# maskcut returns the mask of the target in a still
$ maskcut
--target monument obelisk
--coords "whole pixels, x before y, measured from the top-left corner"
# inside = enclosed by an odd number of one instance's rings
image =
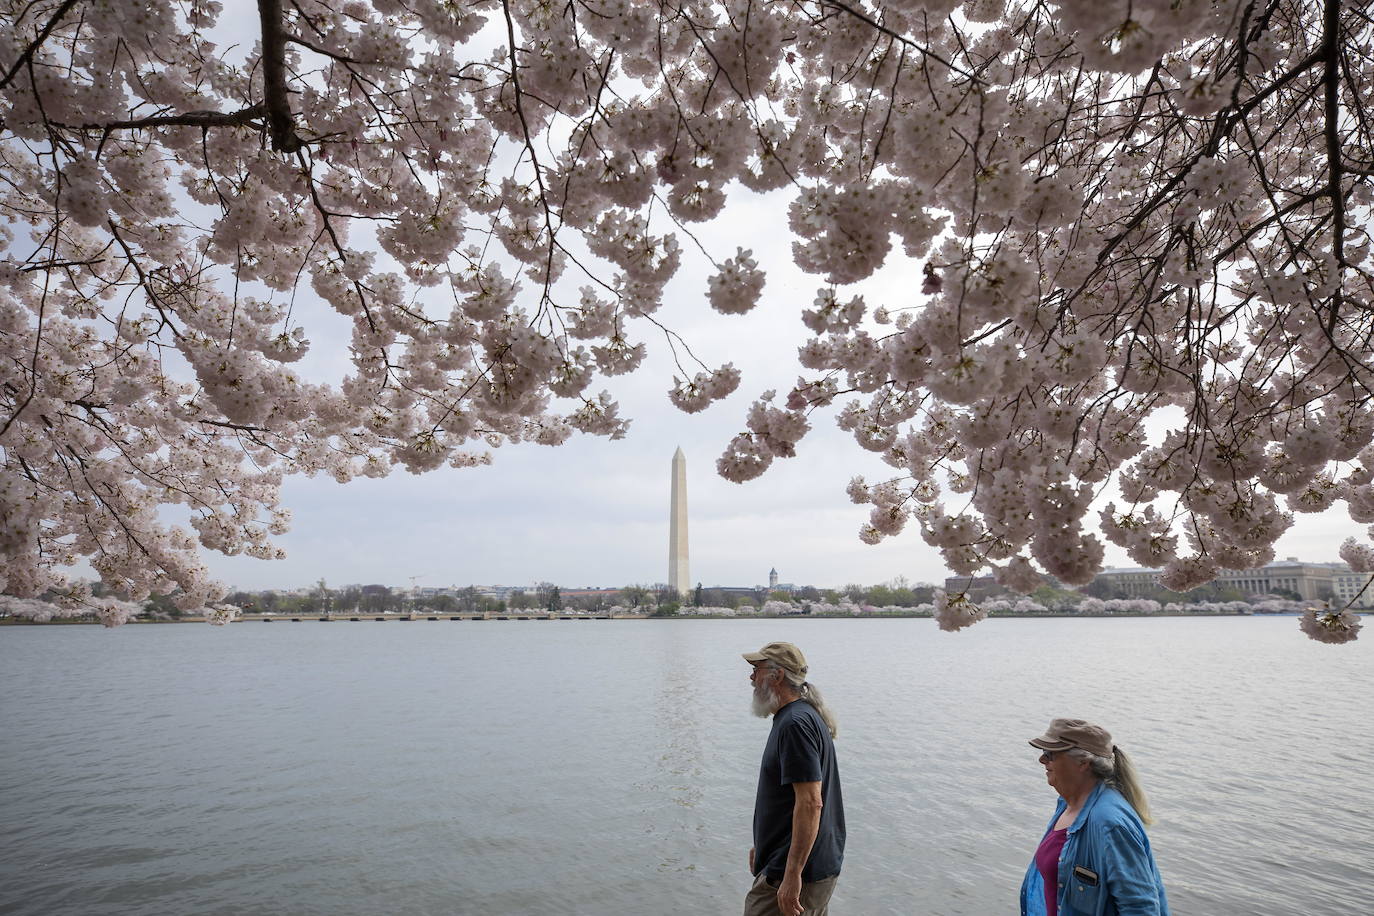
[[[685,457],[680,447],[675,452],[672,461],[672,469],[669,550],[669,586],[680,594],[686,595],[690,589],[688,541],[686,474]]]

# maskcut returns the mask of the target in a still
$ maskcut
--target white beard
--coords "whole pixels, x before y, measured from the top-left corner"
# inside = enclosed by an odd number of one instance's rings
[[[769,685],[761,684],[755,687],[752,698],[751,709],[753,715],[762,718],[766,718],[774,714],[779,706],[777,692]]]

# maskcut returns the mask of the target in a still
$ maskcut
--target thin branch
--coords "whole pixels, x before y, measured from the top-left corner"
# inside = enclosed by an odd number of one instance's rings
[[[29,44],[0,80],[0,91],[8,86],[20,69],[24,67],[63,18],[79,0],[65,0],[40,31],[33,41]]]

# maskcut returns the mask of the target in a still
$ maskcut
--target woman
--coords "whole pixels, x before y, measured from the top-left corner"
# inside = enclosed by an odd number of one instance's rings
[[[1021,890],[1021,916],[1169,916],[1165,893],[1143,825],[1153,822],[1133,766],[1104,729],[1082,719],[1054,719],[1045,734],[1028,742],[1043,752],[1040,757],[1049,784],[1061,797],[1051,821],[1027,871]]]

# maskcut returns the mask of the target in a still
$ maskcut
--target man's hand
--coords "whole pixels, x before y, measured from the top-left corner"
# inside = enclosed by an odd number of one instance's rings
[[[751,847],[749,851],[748,858],[749,868],[750,874],[754,874],[755,847]]]
[[[785,876],[779,887],[777,897],[779,909],[783,916],[799,916],[803,911],[800,901],[802,882],[799,874],[790,874]]]

